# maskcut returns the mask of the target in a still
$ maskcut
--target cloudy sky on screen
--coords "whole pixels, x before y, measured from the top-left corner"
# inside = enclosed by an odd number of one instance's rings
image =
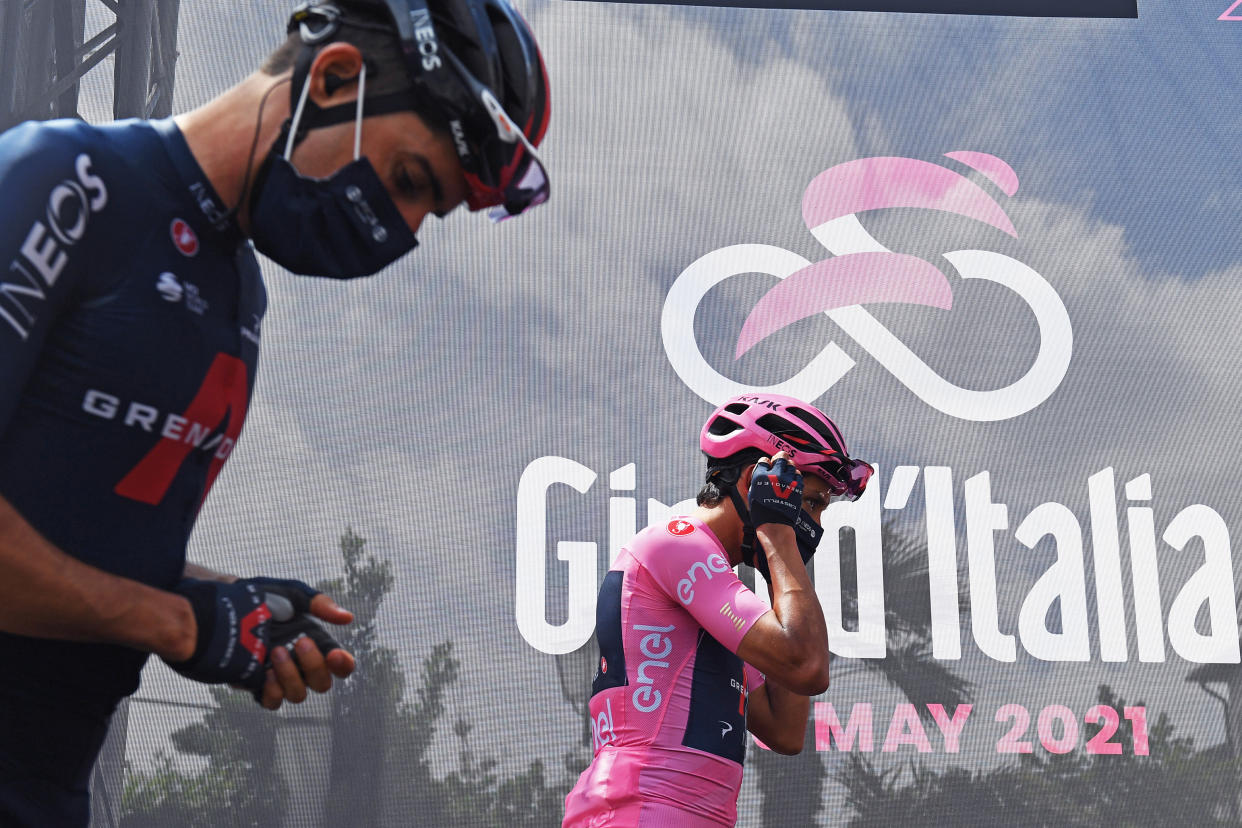
[[[1046,403],[1024,416],[994,424],[958,421],[927,407],[825,317],[798,322],[732,361],[741,322],[775,279],[762,274],[738,275],[709,294],[696,315],[697,342],[716,369],[740,381],[765,385],[791,376],[833,340],[859,364],[817,402],[839,421],[854,452],[881,465],[952,466],[957,487],[969,476],[990,470],[994,498],[1010,505],[1010,531],[997,537],[1002,629],[1014,633],[1021,600],[1055,553],[1018,545],[1011,530],[1038,503],[1064,502],[1088,531],[1086,478],[1109,465],[1123,481],[1151,473],[1158,532],[1184,506],[1202,502],[1222,513],[1236,538],[1242,510],[1234,458],[1242,262],[1236,227],[1242,199],[1236,171],[1242,104],[1235,92],[1242,23],[1224,23],[1213,3],[1142,3],[1138,22],[755,11],[557,2],[523,7],[543,44],[553,87],[553,119],[545,145],[554,199],[533,213],[497,227],[462,211],[423,228],[419,252],[375,278],[347,284],[293,277],[265,262],[271,301],[258,386],[243,439],[203,513],[191,550],[196,559],[230,571],[321,578],[336,574],[335,539],[350,524],[398,569],[382,632],[412,670],[436,641],[452,639],[465,665],[456,709],[479,723],[479,743],[509,762],[558,757],[577,732],[575,713],[561,701],[553,659],[524,642],[514,623],[515,500],[520,473],[534,458],[556,454],[582,463],[602,476],[588,495],[552,494],[549,523],[549,613],[563,612],[566,575],[553,550],[557,540],[597,541],[604,569],[610,470],[637,463],[637,497],[671,503],[694,494],[701,473],[696,438],[710,407],[676,376],[662,348],[659,326],[664,297],[676,277],[700,255],[737,242],[768,243],[818,261],[828,255],[804,227],[799,204],[808,181],[828,167],[866,156],[900,155],[953,166],[942,154],[960,149],[993,153],[1011,164],[1022,184],[1011,198],[991,189],[1017,227],[1018,239],[965,219],[904,209],[863,215],[865,225],[892,248],[937,262],[951,279],[955,307],[875,306],[870,311],[944,376],[965,387],[996,388],[1026,372],[1039,340],[1030,312],[1002,288],[958,279],[940,254],[971,247],[1001,252],[1031,265],[1059,292],[1074,326],[1074,352],[1066,380]],[[1218,708],[1183,678],[1193,666],[1174,655],[1156,665],[1117,665],[1087,664],[992,661],[973,648],[965,620],[962,672],[976,682],[980,711],[1011,701],[1086,709],[1101,681],[1170,715],[1203,746],[1219,741]],[[279,40],[286,4],[257,2],[223,15],[215,3],[183,3],[176,111],[196,106],[246,74]],[[1202,559],[1161,549],[1165,605]],[[860,679],[843,678],[826,697],[891,705],[897,697]],[[196,691],[152,667],[146,692],[192,698]],[[921,538],[921,484],[901,518],[904,529]],[[100,89],[87,85],[84,112],[94,120],[106,119]],[[958,762],[994,762],[990,744]],[[173,726],[166,721],[141,724],[153,735]]]

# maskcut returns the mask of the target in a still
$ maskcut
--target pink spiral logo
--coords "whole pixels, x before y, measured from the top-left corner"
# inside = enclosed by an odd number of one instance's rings
[[[840,307],[889,302],[927,305],[947,310],[952,307],[952,290],[946,275],[933,264],[917,257],[888,251],[869,251],[844,254],[813,264],[788,276],[761,298],[744,323],[734,356],[738,359],[761,340],[796,321]],[[804,193],[802,208],[804,221],[809,230],[843,217],[878,209],[906,207],[940,210],[975,219],[1017,238],[1016,230],[1004,210],[987,192],[966,178],[946,168],[920,160],[897,157],[873,157],[837,165],[815,177]],[[955,152],[946,155],[981,172],[1010,197],[1018,190],[1018,177],[1006,162],[992,155],[975,152]]]
[[[703,357],[693,333],[693,312],[709,290],[726,279],[744,273],[769,273],[781,280],[756,303],[743,324],[735,348],[735,360],[779,329],[815,314],[824,312],[839,328],[925,402],[948,415],[972,421],[996,421],[1021,415],[1045,401],[1063,380],[1071,357],[1072,329],[1064,303],[1048,282],[1028,265],[995,251],[953,250],[942,255],[962,279],[983,279],[1007,287],[1027,305],[1039,327],[1040,347],[1026,373],[1008,386],[992,389],[965,389],[942,377],[862,306],[874,303],[910,303],[950,310],[954,303],[950,280],[939,267],[921,258],[888,250],[863,227],[856,215],[873,210],[906,207],[943,211],[979,221],[1016,238],[1015,225],[995,198],[966,176],[928,161],[897,157],[874,157],[838,164],[815,177],[804,192],[801,211],[807,228],[834,256],[815,262],[771,245],[739,244],[707,253],[684,270],[668,292],[661,324],[665,350],[675,371],[690,388],[713,405],[738,394],[768,391],[814,401],[853,368],[855,361],[833,342],[793,377],[769,386],[746,386],[719,374]],[[1018,191],[1016,172],[999,157],[982,152],[962,151],[945,154],[982,175],[1009,197]]]

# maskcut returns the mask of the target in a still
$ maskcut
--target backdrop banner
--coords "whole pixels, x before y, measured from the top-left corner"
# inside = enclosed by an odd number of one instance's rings
[[[321,581],[361,619],[344,640],[358,651],[359,672],[313,706],[265,718],[246,696],[194,686],[153,662],[128,716],[124,806],[133,824],[272,824],[429,825],[559,825],[564,797],[593,754],[587,705],[599,653],[592,638],[597,592],[617,552],[639,530],[691,509],[706,470],[697,435],[713,407],[734,393],[769,390],[814,402],[840,425],[851,453],[877,467],[864,498],[829,505],[811,575],[829,625],[832,686],[813,700],[804,752],[790,758],[749,744],[739,804],[739,825],[1238,824],[1242,702],[1235,539],[1242,536],[1238,413],[1242,387],[1242,176],[1238,176],[1242,112],[1242,5],[1231,0],[1115,2],[829,2],[830,10],[519,0],[546,56],[553,115],[541,152],[550,170],[551,201],[498,226],[463,210],[419,228],[420,249],[375,277],[346,283],[296,277],[263,259],[269,299],[256,392],[234,453],[202,510],[189,557],[219,570]],[[181,1],[175,112],[192,109],[248,75],[283,39],[291,3]],[[81,111],[92,122],[110,119],[110,88],[84,78]],[[91,10],[88,36],[108,18]]]

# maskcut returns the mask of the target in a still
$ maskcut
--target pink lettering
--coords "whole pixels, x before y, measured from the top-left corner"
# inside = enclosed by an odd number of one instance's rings
[[[833,704],[825,702],[816,702],[815,707],[816,751],[831,751],[831,742],[836,741],[838,751],[852,751],[856,737],[859,751],[870,753],[873,749],[872,718],[872,705],[868,703],[855,703],[852,707],[847,726],[842,728]]]
[[[942,704],[929,704],[928,709],[941,732],[945,743],[945,752],[952,753],[959,752],[959,738],[973,707],[971,704],[962,704],[958,705],[952,717],[948,717]]]
[[[907,703],[897,705],[882,749],[883,752],[895,752],[901,745],[915,745],[920,753],[932,752],[932,747],[921,722],[915,705]]]

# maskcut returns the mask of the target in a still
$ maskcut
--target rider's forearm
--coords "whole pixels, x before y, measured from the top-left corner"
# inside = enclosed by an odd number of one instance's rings
[[[763,524],[756,529],[756,536],[767,552],[773,611],[787,634],[787,641],[797,662],[802,665],[802,673],[811,679],[810,683],[826,687],[828,682],[828,642],[825,618],[814,588],[797,548],[797,543],[792,527],[775,524]]]
[[[181,597],[98,569],[69,556],[41,536],[7,500],[0,495],[0,630],[18,635],[74,641],[115,643],[162,655],[177,662],[191,656],[195,646],[196,624],[188,601]]]
[[[766,689],[772,727],[782,734],[783,744],[800,745],[803,740],[810,708],[810,697],[787,689],[769,679],[764,685]]]

